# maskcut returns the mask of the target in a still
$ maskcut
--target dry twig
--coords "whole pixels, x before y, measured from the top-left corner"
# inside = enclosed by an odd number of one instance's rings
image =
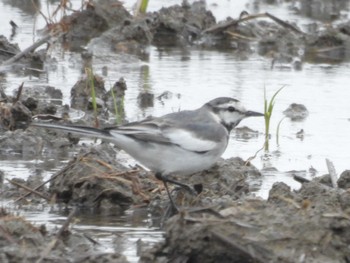
[[[19,86],[15,100],[13,101],[13,105],[14,104],[19,101],[21,96],[24,84],[24,82],[21,82],[23,83]]]
[[[37,190],[44,185],[53,180],[64,173],[76,164],[76,162],[80,160],[76,159],[75,159],[71,161],[65,168],[58,172],[49,179],[33,189],[31,190]],[[33,192],[28,192],[28,193],[18,198],[14,201],[15,203],[30,195]],[[83,158],[82,156],[81,158]]]
[[[330,177],[331,177],[331,180],[333,188],[337,188],[337,180],[338,180],[335,168],[333,164],[330,160],[326,158],[326,162]]]
[[[6,66],[11,64],[17,61],[29,53],[33,51],[37,48],[45,43],[46,43],[51,39],[51,35],[48,35],[37,41],[32,45],[21,52],[19,53],[7,60],[2,63],[2,66]]]
[[[18,187],[25,189],[26,190],[30,192],[28,193],[32,193],[35,194],[40,197],[48,201],[50,201],[50,198],[35,190],[28,187],[24,185],[19,183],[12,180],[6,179],[8,182]]]
[[[213,26],[207,29],[202,32],[203,34],[208,33],[217,33],[225,31],[228,28],[232,26],[236,26],[240,23],[251,20],[259,18],[269,18],[281,26],[291,30],[296,33],[304,35],[306,34],[294,26],[286,22],[267,12],[265,13],[250,15],[248,15],[236,20],[234,20],[216,25]]]

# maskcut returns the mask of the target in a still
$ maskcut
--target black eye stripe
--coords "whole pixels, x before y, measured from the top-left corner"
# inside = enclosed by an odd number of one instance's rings
[[[219,113],[217,112],[224,111],[233,112],[242,113],[242,111],[238,109],[233,106],[230,106],[226,107],[212,107],[213,112]]]

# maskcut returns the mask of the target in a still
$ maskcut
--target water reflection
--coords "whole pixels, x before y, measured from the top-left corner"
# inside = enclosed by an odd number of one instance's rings
[[[150,70],[149,65],[142,65],[140,68],[140,76],[139,87],[140,89],[139,94],[137,98],[138,102],[138,106],[142,109],[155,106],[154,105],[154,95],[152,91],[151,81]]]

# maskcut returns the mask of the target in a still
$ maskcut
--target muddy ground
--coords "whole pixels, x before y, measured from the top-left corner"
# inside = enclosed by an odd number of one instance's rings
[[[154,175],[140,167],[127,167],[118,160],[119,149],[106,142],[100,142],[91,148],[79,143],[79,137],[57,131],[29,127],[31,121],[71,122],[70,115],[72,108],[84,112],[85,116],[75,123],[102,127],[109,126],[116,121],[124,123],[123,105],[127,84],[122,78],[116,81],[113,87],[119,114],[115,118],[111,91],[105,90],[103,77],[86,75],[71,88],[71,106],[59,104],[62,94],[58,87],[34,87],[20,86],[16,94],[6,94],[6,88],[1,91],[0,122],[2,153],[17,153],[26,158],[34,156],[67,157],[67,152],[75,154],[66,165],[47,182],[43,182],[41,177],[30,177],[27,181],[13,179],[11,183],[2,185],[1,198],[8,198],[24,205],[28,202],[64,203],[73,211],[65,225],[55,233],[48,233],[44,226],[34,226],[23,218],[14,215],[3,209],[0,214],[0,262],[128,262],[124,256],[113,253],[98,253],[94,251],[94,241],[76,233],[68,226],[74,219],[74,212],[77,207],[94,209],[95,214],[122,211],[129,208],[148,207],[152,214],[162,217],[165,240],[150,250],[142,251],[140,262],[350,262],[350,171],[344,171],[335,186],[328,175],[308,181],[303,180],[301,190],[293,191],[283,183],[275,183],[266,201],[252,196],[250,181],[254,178],[261,176],[259,170],[240,158],[222,160],[212,168],[187,178],[176,178],[199,189],[199,195],[194,196],[184,190],[171,187],[173,197],[180,210],[176,215],[169,208],[169,201],[162,183],[155,179]],[[244,14],[239,18],[217,22],[203,2],[185,3],[135,17],[120,4],[116,6],[113,1],[98,1],[85,6],[83,10],[62,18],[60,23],[49,25],[47,29],[51,34],[43,38],[52,45],[61,45],[76,52],[82,52],[83,61],[89,66],[91,56],[103,46],[113,52],[125,52],[143,57],[148,45],[165,46],[189,46],[193,48],[228,49],[247,57],[255,52],[262,56],[271,57],[271,67],[284,65],[301,71],[303,61],[321,61],[326,57],[340,62],[349,55],[344,51],[350,40],[350,21],[310,32],[302,32],[298,27],[269,14]],[[0,60],[7,70],[17,70],[16,63],[35,65],[40,68],[47,60],[45,49],[37,50],[40,43],[29,51],[23,52],[4,37],[0,37],[1,49]],[[305,118],[308,113],[306,108],[296,102],[284,113],[292,119]],[[97,101],[97,114],[93,111],[90,86],[91,81],[95,86]],[[247,137],[260,135],[247,128],[233,131]],[[139,101],[150,104],[154,98],[151,94],[142,94]],[[35,96],[39,94],[48,98],[44,101],[38,101]],[[88,51],[79,48],[88,43]],[[260,16],[269,19],[261,21]]]

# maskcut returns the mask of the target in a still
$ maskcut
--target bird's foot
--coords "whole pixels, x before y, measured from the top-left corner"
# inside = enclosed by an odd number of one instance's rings
[[[184,189],[193,195],[196,196],[202,192],[203,188],[202,184],[197,184],[192,187],[191,186],[171,179],[164,176],[160,173],[156,173],[155,175],[157,179],[161,180],[164,184],[169,183],[179,186],[179,187]]]

